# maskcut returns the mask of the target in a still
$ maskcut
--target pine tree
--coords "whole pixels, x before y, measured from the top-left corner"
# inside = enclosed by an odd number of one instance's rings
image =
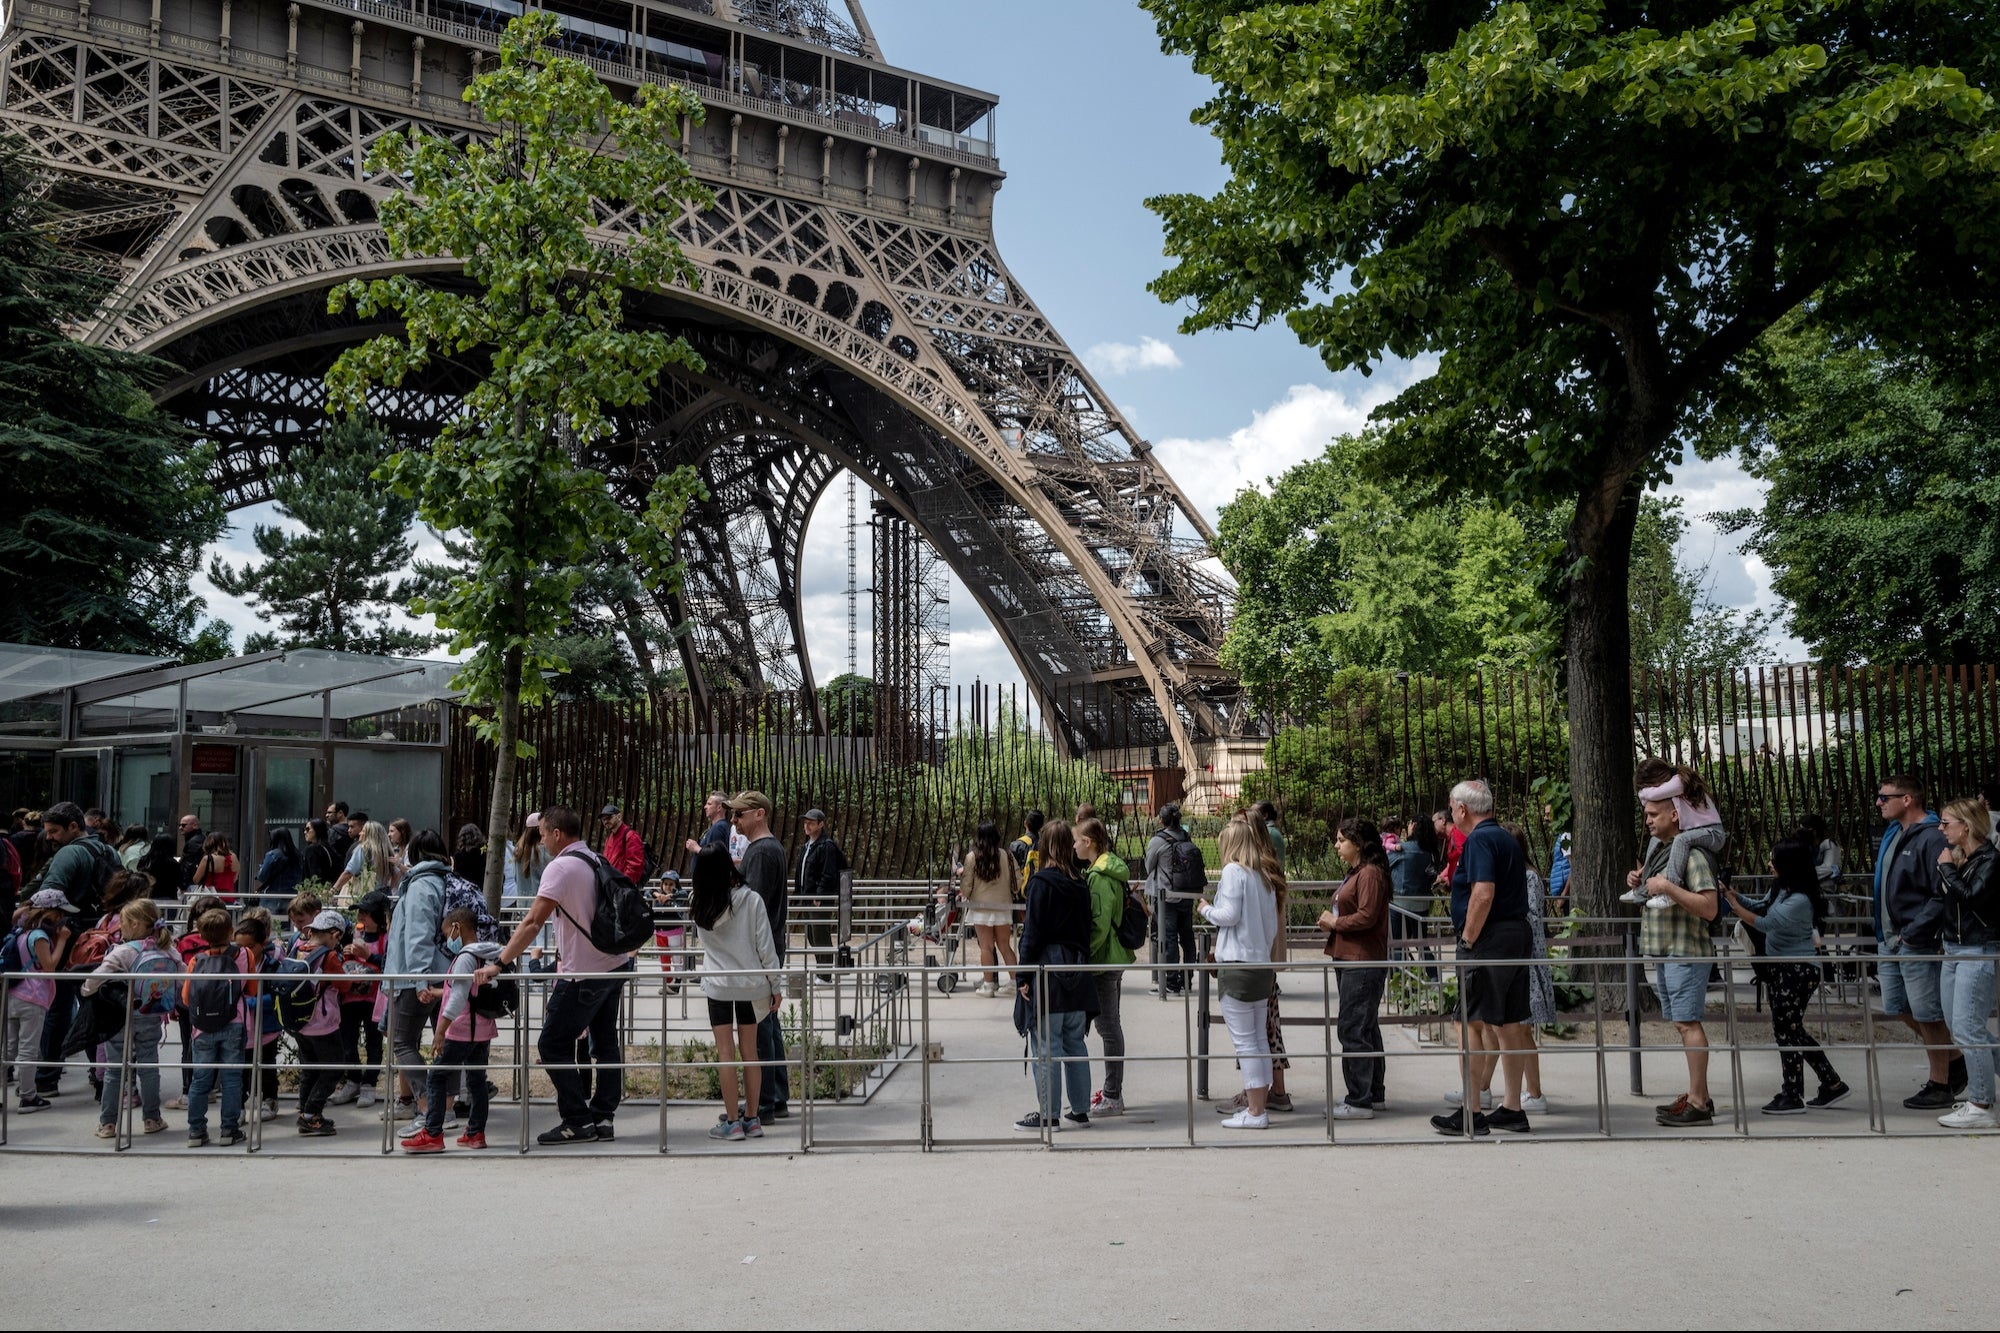
[[[299,532],[258,524],[252,538],[263,561],[233,568],[217,557],[210,562],[209,579],[224,592],[249,599],[281,631],[250,636],[245,651],[303,647],[387,655],[423,652],[439,643],[438,637],[388,625],[390,607],[403,608],[418,594],[414,581],[394,576],[410,567],[415,548],[409,537],[416,503],[373,481],[371,474],[388,452],[387,436],[378,428],[357,418],[331,424],[317,454],[273,485],[277,513],[303,528]]]
[[[34,190],[36,169],[17,140],[0,141],[0,467],[7,477],[0,503],[0,641],[83,649],[179,655],[198,638],[213,648],[219,626],[198,627],[205,604],[188,587],[205,547],[225,526],[224,506],[205,480],[209,456],[153,405],[145,389],[164,368],[147,358],[80,343],[67,332],[88,318],[106,289],[102,278],[77,268],[43,230],[56,210]]]

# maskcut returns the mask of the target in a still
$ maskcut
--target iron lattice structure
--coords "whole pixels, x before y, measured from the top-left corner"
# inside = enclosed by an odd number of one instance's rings
[[[800,614],[800,554],[807,522],[833,477],[849,469],[945,561],[990,617],[1067,746],[1170,745],[1191,770],[1204,743],[1253,726],[1234,677],[1217,662],[1232,592],[1209,562],[1211,529],[1010,274],[992,243],[992,208],[1003,177],[993,146],[994,97],[886,64],[858,4],[813,0],[555,0],[566,46],[617,88],[664,80],[695,86],[711,114],[685,134],[690,160],[717,199],[679,224],[698,284],[631,300],[631,317],[687,336],[708,362],[704,374],[673,374],[590,460],[625,494],[681,462],[698,467],[711,493],[687,528],[687,586],[657,609],[672,622],[693,621],[682,654],[693,691],[814,686]],[[478,132],[459,93],[493,52],[507,13],[465,0],[13,0],[0,33],[0,120],[46,162],[75,260],[118,279],[86,337],[156,356],[179,368],[159,397],[219,448],[215,480],[233,506],[266,499],[273,476],[311,451],[322,423],[321,376],[343,347],[382,330],[325,314],[326,289],[348,278],[402,271],[461,281],[453,262],[391,257],[374,209],[399,182],[370,176],[364,161],[380,136],[409,128],[459,139]],[[373,410],[401,441],[421,442],[456,405],[474,366],[442,365],[428,379],[377,395]]]

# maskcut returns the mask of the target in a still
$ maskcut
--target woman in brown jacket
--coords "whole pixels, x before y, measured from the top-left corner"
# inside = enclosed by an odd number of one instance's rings
[[[1321,914],[1318,924],[1329,932],[1325,953],[1338,962],[1385,962],[1388,956],[1392,888],[1384,846],[1375,823],[1352,817],[1339,826],[1335,849],[1350,871],[1336,892],[1332,908]],[[1344,1055],[1342,1069],[1346,1090],[1344,1099],[1330,1108],[1332,1119],[1370,1120],[1385,1100],[1383,1042],[1378,1016],[1388,977],[1387,967],[1355,967],[1338,970],[1338,1033]]]

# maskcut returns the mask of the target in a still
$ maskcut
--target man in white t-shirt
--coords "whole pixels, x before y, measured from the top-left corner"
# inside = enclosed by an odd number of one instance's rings
[[[603,953],[590,942],[589,926],[597,905],[596,855],[582,840],[583,822],[576,810],[555,806],[539,813],[543,847],[551,854],[531,907],[498,957],[501,966],[510,965],[530,947],[545,925],[553,920],[558,958],[537,1050],[556,1093],[561,1123],[537,1137],[547,1147],[612,1139],[614,1117],[622,1095],[622,1046],[617,1025],[625,977],[592,974],[632,972],[633,956]],[[501,969],[490,964],[480,970],[481,981],[490,981]]]

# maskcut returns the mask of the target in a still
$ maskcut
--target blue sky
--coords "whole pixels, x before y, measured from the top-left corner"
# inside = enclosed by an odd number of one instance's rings
[[[1394,363],[1369,376],[1330,372],[1283,327],[1179,337],[1179,314],[1145,290],[1164,267],[1159,223],[1142,205],[1147,196],[1176,191],[1213,192],[1225,180],[1213,139],[1187,119],[1209,87],[1180,60],[1162,54],[1149,17],[1127,0],[866,0],[868,16],[890,63],[996,93],[1000,160],[1009,177],[997,200],[996,233],[1005,262],[1185,489],[1210,512],[1239,490],[1318,453],[1334,435],[1359,427],[1369,411],[1418,372]],[[1694,521],[1682,554],[1711,570],[1714,592],[1725,604],[1773,606],[1767,570],[1745,558],[1700,515],[1755,502],[1759,489],[1734,463],[1694,464],[1679,470],[1673,489]],[[816,673],[823,682],[845,667],[844,486],[836,482],[815,518],[807,543],[806,618]],[[953,601],[953,678],[1016,680],[1018,676],[993,632],[961,589]],[[269,514],[245,510],[222,547],[236,558],[249,549],[249,526]],[[250,610],[207,588],[212,608],[240,629],[256,623]],[[1789,660],[1799,649],[1787,639],[1773,646]],[[864,601],[861,661],[869,658]]]

